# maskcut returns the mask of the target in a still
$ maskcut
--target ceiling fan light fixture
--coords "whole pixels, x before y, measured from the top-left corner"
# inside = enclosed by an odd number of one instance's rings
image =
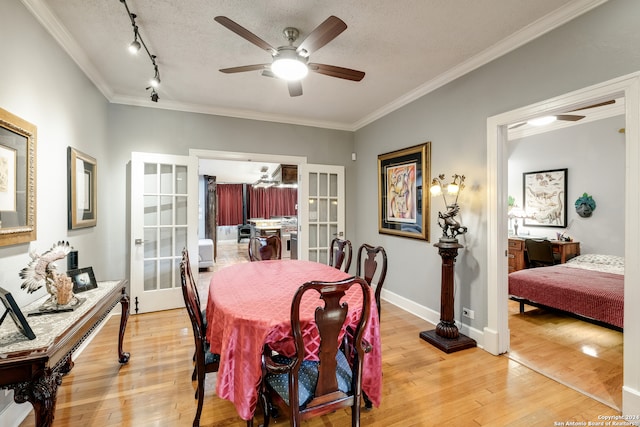
[[[274,58],[274,60],[271,66],[271,70],[277,77],[289,81],[297,81],[303,79],[308,73],[308,68],[306,64],[296,53],[294,49],[289,49],[281,48],[278,53]]]
[[[532,126],[544,126],[554,122],[558,119],[557,118],[556,116],[543,116],[545,117],[541,117],[529,120],[527,123]]]

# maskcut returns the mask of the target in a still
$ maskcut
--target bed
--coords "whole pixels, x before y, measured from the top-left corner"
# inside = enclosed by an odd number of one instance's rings
[[[509,274],[509,297],[514,300],[520,302],[520,312],[523,312],[525,304],[556,309],[619,330],[623,329],[624,283],[624,258],[615,256],[592,254],[586,254],[570,259],[567,263],[553,266],[520,270]]]

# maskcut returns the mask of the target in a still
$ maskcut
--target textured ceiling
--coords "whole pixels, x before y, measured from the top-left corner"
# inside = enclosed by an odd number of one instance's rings
[[[152,54],[156,55],[162,81],[158,103],[151,102],[146,86],[154,71],[146,54],[130,55],[126,48],[133,39],[133,31],[123,3],[117,0],[22,0],[111,102],[300,124],[337,129],[354,130],[600,4],[605,0],[383,0],[353,1],[331,0],[320,1],[248,0],[126,0],[131,12],[136,14],[140,33]],[[219,73],[220,68],[271,62],[271,55],[212,20],[217,15],[227,16],[275,47],[287,44],[281,31],[290,25],[300,30],[300,41],[329,16],[334,15],[345,21],[349,28],[311,56],[311,61],[365,71],[366,75],[360,83],[312,73],[302,82],[304,95],[290,98],[285,81],[262,76],[259,71],[231,74]]]

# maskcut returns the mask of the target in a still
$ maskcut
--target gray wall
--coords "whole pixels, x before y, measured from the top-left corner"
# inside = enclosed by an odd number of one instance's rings
[[[426,141],[432,141],[432,176],[442,173],[449,175],[457,173],[466,175],[468,185],[460,199],[462,221],[470,229],[462,242],[466,247],[459,255],[456,264],[456,318],[478,330],[487,325],[487,285],[484,267],[487,263],[486,168],[486,119],[492,116],[636,71],[640,70],[640,27],[636,24],[640,11],[640,2],[632,0],[612,0],[561,27],[392,113],[357,131],[355,137],[358,170],[356,174],[358,191],[356,201],[359,211],[356,233],[359,240],[382,245],[387,249],[390,266],[384,288],[404,299],[438,312],[440,308],[440,257],[432,244],[438,240],[437,211],[444,209],[440,200],[433,200],[431,212],[432,242],[424,242],[377,234],[377,188],[366,184],[377,181],[377,155]],[[459,317],[462,306],[475,310],[475,321]]]
[[[624,214],[625,136],[617,131],[624,126],[624,117],[620,116],[570,127],[509,142],[509,195],[515,197],[518,205],[523,207],[523,173],[537,171],[567,168],[567,234],[581,243],[581,253],[593,253],[623,256],[625,235],[624,222]],[[586,192],[592,196],[597,206],[591,217],[583,218],[576,213],[574,202]],[[555,238],[557,232],[562,232],[566,229],[546,227],[521,227],[517,230],[521,233]]]

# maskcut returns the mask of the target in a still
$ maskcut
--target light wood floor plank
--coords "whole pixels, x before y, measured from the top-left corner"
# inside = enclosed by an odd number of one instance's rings
[[[619,411],[540,374],[506,356],[493,356],[478,347],[451,354],[444,353],[419,338],[419,332],[435,327],[397,307],[383,301],[381,328],[383,351],[383,394],[381,407],[362,412],[361,425],[386,427],[435,426],[553,426],[555,422],[578,421],[597,421],[599,415],[619,415]],[[130,363],[122,366],[117,363],[118,316],[111,318],[79,357],[71,373],[64,378],[59,390],[54,426],[109,427],[172,427],[191,426],[196,407],[195,382],[191,382],[193,339],[186,310],[180,309],[131,316],[125,338],[125,351],[131,352]],[[208,374],[201,427],[244,426],[232,404],[215,396],[215,374]],[[594,340],[605,348],[597,348],[609,363],[616,363],[617,339],[585,331],[584,341]],[[303,423],[309,427],[350,425],[350,410],[343,410]],[[590,365],[598,380],[586,379],[597,384],[615,382],[617,367]],[[568,351],[538,343],[538,350],[548,360]],[[518,342],[518,326],[511,319],[512,341]],[[32,413],[20,427],[33,427],[34,421]],[[206,288],[207,274],[201,274],[200,290]],[[283,415],[274,426],[289,424]],[[237,257],[243,257],[244,244],[237,251]],[[526,346],[531,339],[522,337],[522,345]],[[559,337],[535,339],[559,341]],[[234,261],[232,256],[226,265]]]

